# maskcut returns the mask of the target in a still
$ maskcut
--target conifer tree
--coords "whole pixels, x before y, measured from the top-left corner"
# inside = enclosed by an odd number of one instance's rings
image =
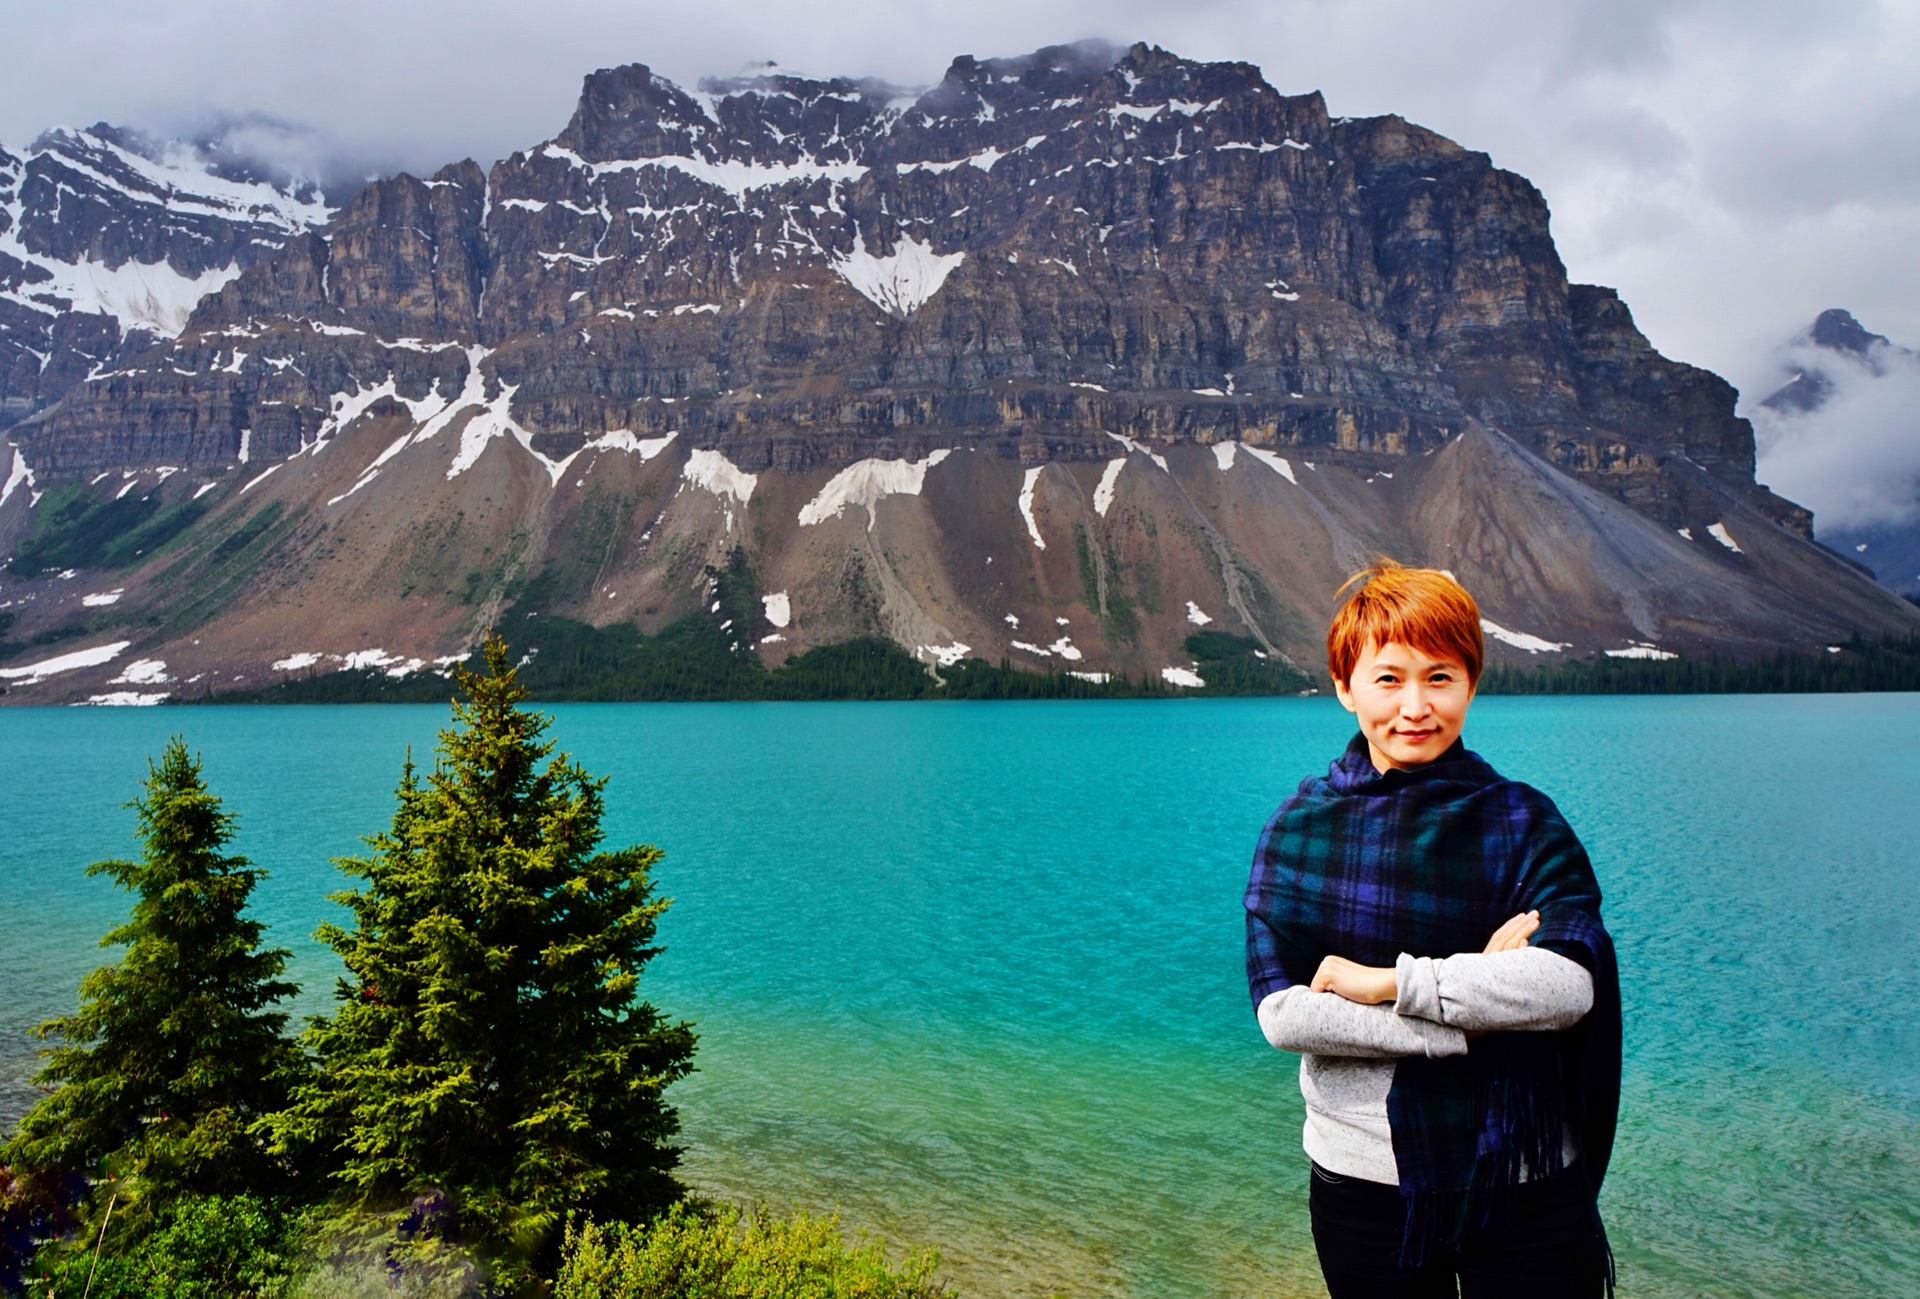
[[[352,929],[327,925],[318,932],[348,967],[332,1015],[315,1021],[306,1038],[320,1068],[277,1122],[281,1149],[310,1149],[348,1187],[377,1202],[433,1188],[450,1193],[466,1228],[520,1252],[552,1245],[569,1210],[624,1216],[644,1214],[677,1199],[675,1117],[663,1089],[690,1070],[695,1038],[689,1025],[669,1022],[639,995],[639,976],[654,954],[655,924],[668,903],[652,898],[649,872],[662,854],[651,845],[600,853],[603,779],[595,779],[541,738],[549,719],[519,707],[525,697],[498,637],[485,644],[486,674],[457,671],[468,702],[454,704],[455,727],[442,731],[435,770],[422,782],[410,761],[403,769],[391,828],[368,839],[372,855],[338,863],[365,885],[335,896],[353,913]]]
[[[25,1115],[0,1154],[0,1162],[33,1176],[114,1174],[122,1211],[147,1220],[179,1196],[271,1192],[279,1185],[280,1168],[249,1129],[284,1104],[299,1056],[283,1032],[287,1015],[267,1008],[298,990],[279,978],[289,953],[258,946],[265,926],[246,915],[248,897],[264,873],[240,856],[224,854],[235,824],[202,780],[201,763],[176,736],[149,770],[143,796],[133,803],[144,852],[139,861],[104,860],[88,867],[136,894],[129,921],[104,935],[102,946],[125,945],[123,959],[84,976],[78,1012],[40,1024],[35,1035],[54,1040],[35,1082],[54,1089]]]

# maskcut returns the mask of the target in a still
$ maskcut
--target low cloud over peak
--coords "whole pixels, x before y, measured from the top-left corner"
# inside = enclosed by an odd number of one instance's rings
[[[1841,327],[1831,311],[1813,328],[1784,346],[1775,357],[1784,386],[1749,412],[1755,426],[1761,479],[1815,512],[1817,529],[1826,531],[1903,526],[1920,519],[1920,357],[1847,319],[1852,329]]]

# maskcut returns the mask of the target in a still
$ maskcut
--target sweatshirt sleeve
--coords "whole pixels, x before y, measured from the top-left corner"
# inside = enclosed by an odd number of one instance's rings
[[[1384,1059],[1412,1056],[1440,1057],[1467,1053],[1466,1034],[1459,1028],[1397,1014],[1387,1005],[1362,1005],[1330,992],[1318,992],[1296,985],[1268,994],[1257,1007],[1257,1017],[1268,1042],[1277,1049],[1304,1054]]]
[[[1593,1005],[1593,977],[1578,963],[1545,948],[1527,947],[1496,953],[1466,953],[1439,959],[1401,954],[1396,963],[1396,1010],[1398,1017],[1474,1031],[1557,1030],[1575,1025]]]

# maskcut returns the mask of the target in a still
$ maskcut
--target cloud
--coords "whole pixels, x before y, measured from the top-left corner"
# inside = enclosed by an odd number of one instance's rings
[[[1777,412],[1758,406],[1751,413],[1759,450],[1759,477],[1776,491],[1814,510],[1818,528],[1854,528],[1906,524],[1920,517],[1920,356],[1878,344],[1869,358],[1859,358],[1802,342],[1788,347],[1781,355],[1784,375],[1818,369],[1833,385],[1832,393],[1818,409],[1806,414]]]

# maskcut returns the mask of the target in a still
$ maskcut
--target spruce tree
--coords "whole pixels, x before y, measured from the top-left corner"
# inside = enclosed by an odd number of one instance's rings
[[[246,914],[249,895],[263,874],[243,857],[224,853],[236,821],[205,786],[199,762],[176,736],[149,770],[143,796],[133,803],[144,852],[139,861],[99,861],[88,868],[136,894],[129,921],[104,935],[102,946],[125,945],[123,959],[84,976],[77,1013],[39,1024],[35,1035],[61,1043],[46,1049],[36,1084],[54,1089],[27,1112],[0,1154],[0,1163],[42,1179],[62,1175],[115,1176],[120,1209],[147,1223],[179,1196],[271,1192],[279,1188],[281,1169],[249,1129],[284,1104],[299,1056],[283,1034],[286,1015],[267,1008],[298,990],[279,978],[289,953],[259,946],[264,926]]]
[[[352,911],[353,927],[325,926],[317,934],[340,954],[349,974],[337,984],[335,1012],[314,1022],[306,1040],[320,1068],[277,1122],[282,1149],[307,1149],[349,1188],[376,1205],[431,1188],[450,1193],[466,1230],[514,1253],[550,1247],[572,1209],[625,1217],[645,1214],[676,1199],[676,1115],[663,1098],[665,1087],[690,1071],[695,1038],[688,1024],[670,1023],[639,995],[639,975],[653,955],[656,923],[668,903],[652,897],[649,873],[662,854],[651,845],[600,852],[603,779],[595,779],[541,738],[549,719],[527,710],[503,641],[491,636],[483,649],[488,673],[457,672],[468,701],[454,704],[455,726],[441,732],[436,767],[423,783],[409,760],[403,770],[391,827],[368,840],[372,854],[338,863],[364,886],[334,896]]]

